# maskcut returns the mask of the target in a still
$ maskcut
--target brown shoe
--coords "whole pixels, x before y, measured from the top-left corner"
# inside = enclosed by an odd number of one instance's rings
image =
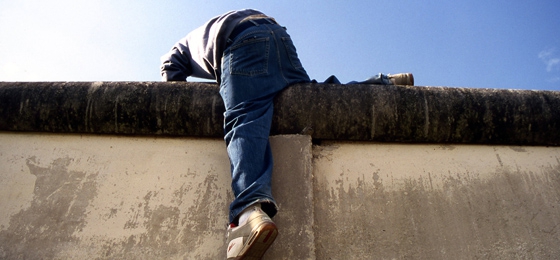
[[[411,73],[401,73],[397,74],[389,74],[387,75],[390,80],[393,84],[394,85],[409,85],[413,86],[414,85],[414,81],[413,74]]]

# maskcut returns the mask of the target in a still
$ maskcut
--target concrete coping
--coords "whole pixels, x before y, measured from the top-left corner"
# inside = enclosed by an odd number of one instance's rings
[[[402,86],[317,84],[310,83],[290,86],[275,99],[275,116],[270,134],[304,134],[316,139],[419,143],[458,143],[556,146],[560,144],[560,91],[544,91]],[[223,137],[223,107],[217,84],[188,82],[0,82],[0,131],[13,131],[134,135],[146,135]]]

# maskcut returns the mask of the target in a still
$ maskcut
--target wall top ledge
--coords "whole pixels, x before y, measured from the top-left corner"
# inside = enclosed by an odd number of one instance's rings
[[[306,134],[318,139],[419,143],[458,143],[556,146],[560,144],[560,91],[548,91],[402,86],[314,84],[291,85],[275,99],[275,113],[271,134]],[[223,137],[222,127],[224,107],[216,84],[189,82],[0,82],[0,131],[10,131],[134,135],[146,135]]]

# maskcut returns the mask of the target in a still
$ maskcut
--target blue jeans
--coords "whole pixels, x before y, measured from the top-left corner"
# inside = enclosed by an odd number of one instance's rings
[[[380,73],[367,79],[363,81],[351,81],[345,84],[365,84],[386,85],[393,85],[393,84],[390,80],[387,75]],[[338,79],[336,76],[332,75],[326,79],[323,83],[336,84],[342,84]]]
[[[232,187],[235,198],[230,205],[229,222],[234,222],[235,218],[247,207],[260,201],[262,209],[272,218],[277,212],[277,205],[271,193],[271,181],[273,161],[269,140],[270,129],[273,115],[273,99],[282,90],[291,84],[310,81],[309,77],[302,66],[290,37],[284,28],[275,24],[262,24],[253,26],[245,30],[234,39],[225,50],[222,61],[222,71],[220,93],[225,105],[224,121],[225,140],[231,165]]]

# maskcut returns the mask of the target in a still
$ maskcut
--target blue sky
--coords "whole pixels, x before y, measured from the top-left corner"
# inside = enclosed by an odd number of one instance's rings
[[[159,81],[159,59],[175,42],[210,18],[233,9],[252,8],[260,10],[275,18],[287,28],[294,41],[303,64],[311,77],[320,81],[333,74],[338,76],[341,81],[361,80],[380,72],[387,73],[413,72],[418,86],[560,90],[560,1],[494,1],[490,0],[418,1],[374,0],[352,1],[313,0],[257,1],[240,1],[224,0],[198,1],[160,0],[156,1],[134,0],[0,0],[0,81]]]

